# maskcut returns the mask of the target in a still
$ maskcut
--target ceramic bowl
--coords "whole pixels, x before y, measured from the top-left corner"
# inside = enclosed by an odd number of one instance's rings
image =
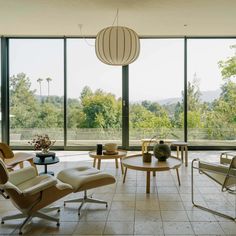
[[[115,143],[107,143],[104,145],[104,149],[108,152],[115,152],[117,149],[117,144]]]

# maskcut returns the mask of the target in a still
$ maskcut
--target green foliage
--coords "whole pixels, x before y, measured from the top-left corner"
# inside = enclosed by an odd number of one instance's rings
[[[222,78],[224,79],[228,79],[236,76],[236,55],[233,56],[229,58],[225,61],[221,60],[218,64],[221,70]],[[236,45],[232,45],[231,48],[234,49],[236,48]]]
[[[209,138],[216,139],[216,138],[221,139],[236,139],[236,105],[235,107],[236,101],[236,83],[232,81],[236,74],[236,56],[234,55],[225,61],[221,61],[218,63],[221,70],[222,78],[225,81],[221,88],[222,91],[219,99],[215,100],[212,104],[212,110],[208,113],[207,118],[205,125]],[[235,49],[236,44],[230,47]]]
[[[84,115],[85,113],[85,118],[84,122],[82,126],[84,128],[111,128],[120,127],[120,108],[119,101],[115,99],[115,96],[110,93],[103,92],[102,90],[98,90],[93,93],[89,93],[89,96],[85,95],[86,96],[81,96],[81,102]]]
[[[203,124],[201,120],[201,113],[198,109],[197,111],[188,111],[187,121],[188,123],[188,128],[202,128],[203,126]],[[180,123],[182,129],[184,127],[183,123],[184,125],[184,113],[181,113],[179,119],[180,117]]]
[[[236,84],[234,80],[236,76],[236,56],[234,55],[224,61],[220,61],[219,65],[224,83],[221,88],[221,92],[220,97],[213,102],[209,103],[203,103],[200,98],[201,94],[199,87],[199,81],[195,75],[192,83],[188,82],[187,90],[188,108],[188,127],[194,132],[204,133],[204,139],[236,139]],[[31,89],[31,83],[29,78],[24,73],[20,73],[10,78],[10,114],[12,115],[10,123],[12,129],[23,128],[62,128],[64,124],[64,115],[63,108],[64,98],[59,96],[40,96],[36,96],[35,91]],[[99,89],[94,92],[86,85],[79,96],[79,99],[67,99],[68,122],[67,126],[72,129],[85,128],[95,128],[104,132],[120,129],[122,125],[122,102],[121,98],[116,98],[113,94],[105,92]],[[172,136],[174,138],[173,129],[183,129],[184,125],[184,113],[183,104],[184,95],[182,92],[182,102],[172,104],[160,105],[159,103],[146,100],[140,103],[130,104],[129,108],[130,112],[130,117],[129,124],[131,130],[137,130],[141,132],[145,130],[148,134],[157,132],[160,137],[164,138]],[[49,95],[49,83],[52,79],[48,77],[48,95]],[[42,79],[37,79],[40,85]]]
[[[30,79],[23,73],[19,73],[21,74],[13,75],[10,79],[10,114],[12,115],[10,123],[11,128],[44,128],[63,127],[63,119],[62,104],[63,103],[59,104],[62,99],[54,97],[46,98],[39,99],[35,94],[35,90],[31,90],[31,84]]]
[[[159,116],[149,110],[145,107],[140,104],[134,104],[130,105],[130,127],[135,128],[150,128],[167,127],[171,127],[171,123],[169,118],[166,112],[164,112],[160,115]]]
[[[10,87],[10,114],[12,115],[10,125],[11,123],[11,128],[19,128],[17,127],[32,128],[37,127],[37,118],[38,102],[35,96],[35,91],[29,89],[31,84],[29,78],[23,73],[21,73],[10,77],[9,83]]]

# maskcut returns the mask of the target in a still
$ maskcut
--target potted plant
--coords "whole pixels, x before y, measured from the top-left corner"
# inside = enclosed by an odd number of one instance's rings
[[[147,151],[143,153],[143,162],[151,162],[152,158],[152,154],[150,152],[149,154],[148,148],[153,139],[156,138],[156,135],[154,136],[150,139],[148,144],[147,147]]]

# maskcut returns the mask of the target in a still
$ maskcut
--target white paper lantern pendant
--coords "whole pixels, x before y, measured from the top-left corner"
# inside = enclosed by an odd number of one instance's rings
[[[123,65],[127,65],[133,62],[138,58],[140,50],[140,43],[139,38],[136,32],[126,27],[120,26],[112,26],[102,29],[97,35],[95,44],[96,54],[100,61],[106,64],[111,65],[115,65],[119,66]]]

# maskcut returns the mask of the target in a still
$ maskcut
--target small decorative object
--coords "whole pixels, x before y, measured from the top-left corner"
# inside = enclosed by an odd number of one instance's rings
[[[163,140],[160,140],[159,144],[156,144],[153,149],[154,156],[160,161],[166,161],[166,160],[171,154],[171,150],[169,146],[170,145],[165,144]]]
[[[106,143],[104,146],[105,151],[104,154],[107,155],[113,155],[118,153],[117,150],[117,144],[115,143]]]
[[[98,155],[102,155],[102,152],[103,148],[102,144],[97,144],[97,150],[96,154]]]
[[[143,162],[149,162],[150,163],[152,159],[152,154],[148,152],[144,153],[143,154]]]
[[[149,141],[147,147],[147,151],[143,153],[143,162],[151,162],[152,160],[152,155],[153,154],[149,153],[148,148],[153,139],[156,138],[156,135],[152,137]]]
[[[28,142],[29,144],[34,145],[34,150],[40,150],[45,154],[49,152],[50,148],[50,147],[54,145],[56,141],[51,141],[48,135],[46,134],[44,135],[36,135],[33,139],[33,140]]]

